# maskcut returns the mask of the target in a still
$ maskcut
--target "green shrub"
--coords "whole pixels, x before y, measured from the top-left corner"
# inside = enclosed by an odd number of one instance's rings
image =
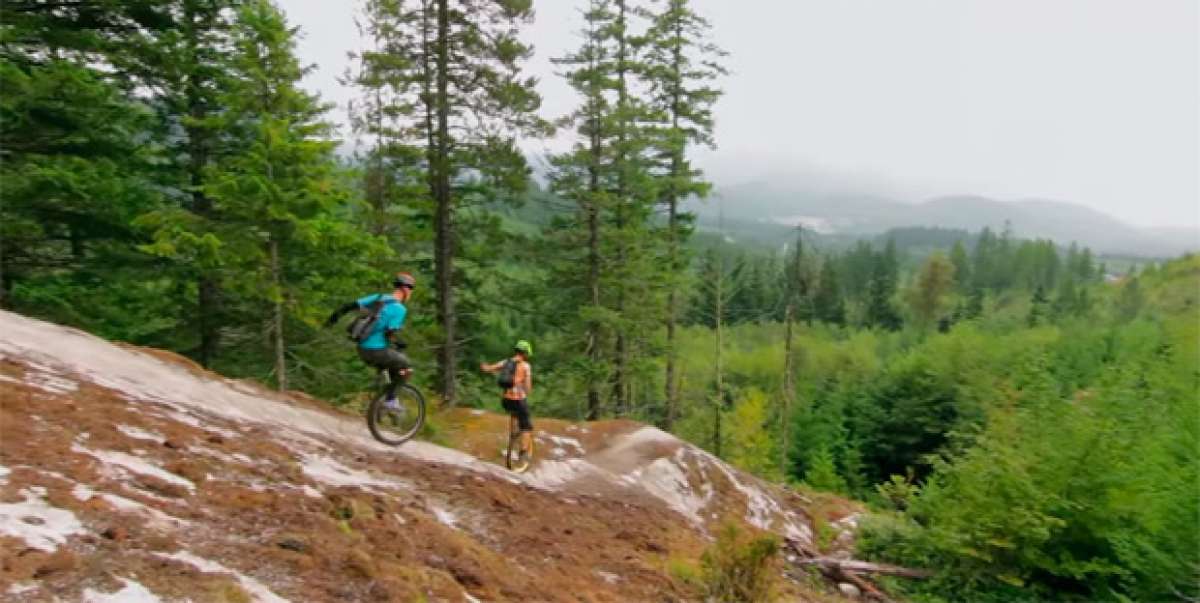
[[[705,594],[709,599],[726,603],[752,603],[772,601],[779,575],[778,560],[780,542],[775,536],[755,536],[745,532],[735,524],[729,522],[720,530],[716,542],[702,555],[701,570]]]

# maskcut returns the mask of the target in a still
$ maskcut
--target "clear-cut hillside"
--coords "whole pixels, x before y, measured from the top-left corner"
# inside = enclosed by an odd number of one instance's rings
[[[539,421],[539,464],[526,476],[514,476],[493,461],[507,419],[478,411],[460,411],[441,417],[462,451],[416,441],[395,449],[375,443],[360,418],[338,413],[301,396],[286,396],[209,373],[172,354],[117,345],[68,328],[0,311],[0,601],[668,601],[688,598],[667,569],[672,559],[697,559],[719,523],[730,520],[780,535],[801,546],[811,545],[811,526],[802,497],[764,483],[657,429],[623,421],[578,424]],[[790,600],[832,597],[789,581],[780,596]]]

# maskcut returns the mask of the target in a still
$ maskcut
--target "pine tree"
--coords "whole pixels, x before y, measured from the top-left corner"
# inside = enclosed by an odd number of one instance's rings
[[[141,321],[131,316],[135,307],[118,316],[101,311],[109,301],[138,291],[149,297],[161,296],[160,282],[151,261],[135,249],[145,238],[131,225],[138,216],[158,208],[164,199],[151,179],[163,159],[156,145],[145,143],[154,129],[154,110],[134,88],[138,84],[125,67],[137,50],[173,26],[164,1],[147,1],[134,4],[112,2],[0,2],[0,170],[0,306],[29,311],[109,336],[154,343],[175,325],[169,320]],[[164,304],[147,301],[133,304],[161,313]],[[70,303],[71,299],[88,298],[87,305]]]
[[[710,402],[713,414],[713,427],[710,441],[715,455],[721,456],[723,438],[722,429],[722,417],[730,402],[730,393],[726,387],[724,373],[724,331],[731,301],[738,295],[737,283],[732,279],[732,271],[728,266],[721,249],[709,248],[702,257],[698,274],[700,285],[697,289],[697,300],[692,304],[699,323],[710,327],[714,330],[713,378]]]
[[[546,127],[535,115],[541,99],[534,90],[535,79],[521,77],[521,63],[531,57],[531,49],[519,40],[519,26],[533,17],[530,2],[522,0],[423,0],[416,6],[394,0],[368,0],[365,9],[367,24],[378,52],[362,53],[359,84],[373,100],[373,90],[387,88],[386,110],[395,122],[388,143],[421,153],[433,214],[433,262],[437,304],[437,318],[441,328],[437,380],[445,404],[455,404],[458,351],[456,296],[461,276],[454,266],[464,238],[457,228],[457,213],[466,201],[493,199],[497,192],[519,190],[527,184],[529,170],[515,144],[516,134],[540,134]]]
[[[934,252],[922,265],[908,296],[909,305],[918,325],[923,328],[928,328],[941,316],[944,298],[954,286],[954,266],[941,252]]]
[[[985,227],[980,233],[972,254],[970,273],[972,277],[972,285],[979,288],[997,290],[999,284],[996,276],[999,272],[999,240],[990,228]]]
[[[804,481],[811,487],[818,490],[833,492],[847,492],[847,486],[845,480],[838,474],[833,457],[827,448],[822,447],[813,453],[810,459],[809,467],[804,476]]]
[[[876,260],[876,254],[869,243],[860,240],[854,247],[843,255],[840,260],[843,289],[847,298],[857,302],[865,299],[867,290],[872,277]]]
[[[601,296],[606,270],[607,229],[605,217],[612,202],[609,192],[613,135],[607,116],[613,109],[609,97],[612,48],[605,31],[613,17],[609,1],[593,0],[584,14],[583,45],[576,51],[554,61],[568,69],[563,75],[583,99],[580,105],[565,121],[576,130],[577,139],[571,151],[552,157],[551,190],[575,203],[578,210],[570,220],[558,222],[550,232],[557,233],[560,242],[556,256],[563,261],[552,268],[549,278],[568,294],[576,293],[569,306],[577,308],[577,314],[568,325],[581,327],[585,356],[583,371],[587,392],[587,420],[598,419],[602,412],[600,386],[609,372],[603,356],[610,320]],[[580,259],[587,268],[583,271],[578,269]]]
[[[1029,327],[1035,327],[1043,323],[1048,313],[1048,309],[1049,301],[1043,288],[1039,285],[1035,290],[1032,296],[1030,310],[1026,321]]]
[[[613,18],[605,30],[613,49],[610,78],[613,110],[606,116],[615,139],[612,149],[613,169],[610,240],[613,244],[611,272],[618,285],[610,290],[613,296],[615,346],[613,350],[611,397],[614,408],[627,415],[634,411],[632,386],[635,375],[656,346],[653,338],[662,322],[671,266],[663,262],[663,240],[652,221],[659,196],[657,181],[650,172],[650,159],[655,141],[651,124],[654,119],[652,107],[639,91],[648,69],[645,59],[646,39],[635,34],[634,19],[640,15],[625,0],[613,0]]]
[[[1056,318],[1064,318],[1080,311],[1082,305],[1082,301],[1080,297],[1081,289],[1077,286],[1076,279],[1073,275],[1069,275],[1062,279],[1060,286],[1051,306],[1052,315]]]
[[[898,330],[902,324],[902,319],[894,305],[893,298],[897,287],[898,271],[898,262],[894,244],[890,239],[883,253],[875,254],[874,262],[867,292],[866,325],[874,327],[878,327],[890,330]]]
[[[1145,299],[1137,276],[1130,276],[1122,286],[1114,302],[1116,316],[1123,322],[1129,322],[1136,318],[1144,305]]]
[[[586,248],[586,274],[575,265],[551,270],[551,274],[563,276],[573,289],[586,295],[578,304],[578,324],[585,332],[588,416],[601,414],[601,387],[607,380],[609,408],[619,413],[654,412],[660,417],[674,413],[669,406],[642,404],[634,398],[634,383],[651,380],[652,362],[659,348],[658,327],[662,324],[668,290],[674,289],[666,242],[653,218],[658,197],[657,182],[650,170],[653,147],[652,113],[638,87],[647,69],[643,57],[645,40],[633,35],[632,20],[638,16],[623,0],[595,0],[584,15],[583,46],[578,50],[554,61],[566,69],[563,75],[582,98],[582,103],[565,121],[576,133],[576,142],[571,151],[552,158],[551,188],[576,204],[578,215],[566,223],[580,229],[574,234],[559,227],[553,237]],[[578,261],[568,252],[560,261]],[[648,386],[639,391],[653,392]]]
[[[846,316],[845,305],[835,261],[830,257],[826,257],[823,262],[814,299],[815,315],[819,321],[843,327],[846,323]]]
[[[967,319],[976,319],[982,317],[984,310],[984,299],[985,295],[983,289],[978,287],[973,287],[968,294],[964,317]]]
[[[951,251],[949,260],[954,267],[954,279],[957,290],[961,293],[969,290],[972,279],[970,261],[962,240],[956,241]]]
[[[775,458],[775,445],[767,428],[768,403],[766,394],[758,389],[750,388],[735,403],[729,418],[728,430],[724,436],[727,440],[725,447],[727,459],[741,468],[761,477],[777,479],[782,474]]]
[[[214,365],[222,348],[222,328],[237,320],[231,313],[235,300],[227,299],[224,281],[228,276],[223,266],[218,237],[214,233],[223,226],[207,191],[214,163],[238,150],[247,140],[222,132],[223,119],[229,108],[223,104],[224,91],[229,89],[231,32],[239,0],[180,0],[172,3],[173,27],[157,39],[129,67],[141,84],[156,92],[153,101],[161,115],[157,139],[164,145],[169,161],[162,173],[162,185],[175,203],[174,207],[142,217],[139,225],[153,231],[154,243],[146,249],[172,262],[173,279],[194,281],[194,305],[180,304],[181,324],[195,327],[197,342],[190,351],[204,367]]]
[[[273,350],[275,381],[280,390],[288,388],[285,330],[286,306],[304,302],[291,294],[294,284],[287,281],[293,248],[321,237],[319,221],[337,201],[334,179],[333,141],[327,139],[332,126],[320,119],[329,108],[298,87],[305,70],[294,57],[295,29],[289,29],[280,11],[267,0],[249,0],[239,10],[232,32],[231,76],[221,102],[230,109],[221,116],[224,131],[240,132],[246,141],[243,148],[215,163],[205,191],[225,222],[217,232],[224,248],[237,254],[225,258],[225,265],[236,268],[228,282],[250,299],[259,299],[271,307],[269,335]]]
[[[726,73],[717,61],[726,54],[709,41],[711,25],[691,8],[689,0],[662,0],[661,6],[642,11],[652,21],[645,35],[645,79],[649,89],[649,109],[657,114],[656,175],[659,179],[660,203],[667,209],[667,279],[665,395],[668,408],[677,407],[675,333],[680,307],[680,289],[685,282],[687,260],[683,246],[691,231],[693,216],[680,210],[680,201],[689,196],[706,197],[710,187],[699,170],[693,167],[688,158],[688,146],[704,145],[714,148],[712,108],[722,92],[713,86],[713,81]]]
[[[362,220],[364,228],[373,235],[385,237],[394,254],[380,270],[394,272],[397,258],[426,257],[432,244],[433,202],[430,193],[424,148],[412,141],[414,134],[411,113],[396,109],[411,103],[412,67],[406,56],[412,41],[393,31],[400,7],[394,2],[371,2],[364,5],[365,16],[358,24],[359,35],[372,43],[372,49],[350,54],[356,61],[355,68],[347,72],[342,82],[359,88],[360,97],[351,101],[349,108],[350,123],[355,133],[369,145],[361,160],[363,176],[362,184],[363,196],[368,209]]]

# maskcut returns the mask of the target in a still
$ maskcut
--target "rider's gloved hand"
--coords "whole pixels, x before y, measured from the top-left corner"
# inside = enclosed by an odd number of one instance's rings
[[[334,311],[327,319],[324,324],[326,328],[331,327],[345,314],[358,308],[357,302],[349,302]]]
[[[399,351],[404,351],[407,347],[407,343],[401,340],[395,340],[392,344],[395,349]]]

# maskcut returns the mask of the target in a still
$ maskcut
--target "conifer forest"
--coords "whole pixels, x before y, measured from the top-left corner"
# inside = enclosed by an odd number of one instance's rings
[[[917,224],[854,237],[801,226],[768,243],[746,232],[753,224],[698,220],[695,207],[726,203],[695,158],[721,149],[715,128],[731,55],[714,41],[712,22],[689,0],[588,0],[569,25],[575,47],[553,58],[555,74],[575,95],[568,114],[549,115],[528,64],[537,42],[524,32],[536,17],[532,0],[363,0],[354,6],[365,49],[355,49],[341,84],[355,92],[347,123],[335,124],[332,105],[302,83],[311,68],[296,53],[299,30],[272,0],[31,0],[0,3],[0,307],[131,344],[172,350],[224,375],[308,394],[351,411],[371,376],[341,328],[324,326],[331,311],[366,294],[388,292],[396,272],[410,272],[417,282],[401,337],[435,415],[438,408],[499,409],[495,381],[477,366],[506,356],[519,338],[535,346],[533,415],[578,421],[623,418],[655,425],[763,478],[806,492],[832,492],[868,505],[857,543],[860,558],[934,571],[929,580],[888,583],[912,601],[1197,601],[1200,587],[1200,256],[1135,257],[1107,254],[1076,242],[1021,235],[1009,223],[964,230]],[[565,140],[545,153],[527,141]]]

